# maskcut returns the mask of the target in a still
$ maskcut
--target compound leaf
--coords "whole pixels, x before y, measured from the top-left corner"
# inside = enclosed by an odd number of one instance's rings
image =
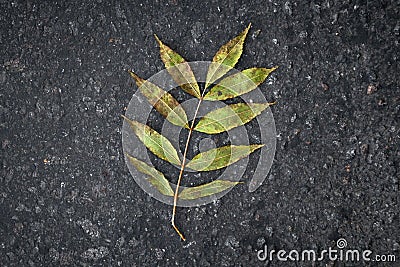
[[[153,107],[163,116],[169,121],[173,124],[182,127],[189,128],[188,123],[187,116],[184,110],[177,100],[173,96],[156,85],[152,83],[141,78],[131,71],[129,71],[130,75],[134,78],[139,89]]]
[[[208,196],[222,192],[234,186],[241,182],[236,182],[224,180],[216,180],[209,183],[202,185],[183,189],[179,195],[179,199],[191,200],[199,198]]]
[[[204,99],[212,101],[223,100],[236,97],[249,92],[255,89],[259,85],[264,82],[270,73],[276,69],[276,67],[268,69],[266,68],[252,68],[244,70],[241,72],[237,73],[225,78],[219,82],[216,86],[212,87],[209,92],[205,95]]]
[[[182,165],[179,158],[177,152],[169,140],[150,127],[144,124],[134,121],[130,120],[124,116],[123,117],[130,125],[132,129],[141,142],[154,154],[158,157],[171,163],[178,165]]]
[[[232,68],[236,65],[242,53],[243,49],[243,45],[248,32],[251,26],[251,22],[246,29],[237,36],[231,40],[221,47],[214,57],[212,61],[214,64],[210,65],[206,78],[206,82],[205,87],[206,88],[215,81],[222,77],[225,74]]]
[[[261,113],[265,109],[273,103],[251,103],[247,104],[243,103],[239,103],[237,104],[227,105],[227,106],[217,109],[208,113],[202,118],[200,120],[195,127],[194,130],[205,133],[210,134],[215,134],[220,133],[245,124],[250,121]]]
[[[200,90],[193,72],[188,64],[184,58],[162,42],[159,38],[155,35],[156,40],[160,48],[160,55],[163,62],[167,70],[170,74],[176,83],[186,92],[198,98],[201,98]]]
[[[245,145],[231,145],[215,148],[198,154],[185,166],[197,171],[208,171],[220,169],[228,166],[246,157],[253,152],[258,149],[264,146],[263,144],[254,144],[249,146]]]
[[[168,196],[174,196],[174,192],[171,187],[168,180],[166,179],[164,175],[153,167],[144,162],[137,159],[133,157],[128,154],[126,154],[132,165],[134,165],[137,170],[142,173],[146,174],[148,177],[148,181],[162,194]]]

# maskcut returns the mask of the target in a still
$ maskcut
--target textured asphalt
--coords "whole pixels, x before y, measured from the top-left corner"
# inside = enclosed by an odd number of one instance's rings
[[[188,2],[179,0],[150,2],[132,1],[110,2],[100,0],[85,4],[80,1],[0,1],[0,119],[1,157],[0,194],[0,266],[314,266],[310,262],[259,261],[256,252],[262,248],[292,250],[334,248],[338,238],[345,238],[349,248],[396,255],[397,263],[344,262],[325,260],[315,266],[400,266],[399,169],[400,110],[399,63],[400,1],[234,1]],[[252,194],[240,185],[215,203],[195,208],[178,208],[178,219],[188,240],[181,242],[169,224],[171,207],[152,199],[135,184],[124,162],[121,137],[122,121],[120,117],[136,89],[125,70],[132,69],[146,79],[164,68],[154,38],[154,33],[190,61],[210,60],[221,45],[245,28],[250,21],[252,25],[238,68],[280,66],[261,88],[268,100],[278,102],[272,108],[277,130],[277,149],[274,163],[263,185]]]

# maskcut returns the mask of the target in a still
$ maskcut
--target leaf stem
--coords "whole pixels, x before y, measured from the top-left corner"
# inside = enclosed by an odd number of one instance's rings
[[[204,90],[201,96],[197,105],[191,125],[189,129],[189,131],[184,151],[183,156],[182,162],[178,179],[174,195],[174,199],[173,206],[171,223],[173,227],[183,241],[185,241],[186,240],[182,233],[179,230],[175,224],[175,219],[177,203],[179,190],[180,185],[183,173],[185,167],[186,157],[191,137],[194,128],[195,120],[197,116],[200,106],[203,100],[205,90]]]

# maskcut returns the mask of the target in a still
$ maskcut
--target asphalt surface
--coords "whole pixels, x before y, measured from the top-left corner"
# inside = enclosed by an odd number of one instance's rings
[[[396,255],[398,262],[390,263],[333,261],[326,258],[313,266],[400,266],[399,150],[400,110],[399,65],[400,1],[243,1],[211,2],[159,1],[148,3],[125,1],[114,3],[98,0],[90,4],[81,2],[1,1],[0,8],[0,117],[1,155],[0,196],[0,266],[312,266],[312,262],[259,261],[256,252],[262,248],[292,250],[314,249],[319,252],[334,246],[339,238],[345,238],[349,248]],[[181,242],[169,223],[171,207],[151,198],[137,186],[125,165],[121,142],[122,114],[136,88],[125,70],[132,69],[146,79],[163,68],[153,33],[190,61],[210,60],[221,45],[243,30],[250,21],[252,25],[238,68],[280,66],[261,88],[269,100],[278,102],[272,108],[277,130],[277,149],[274,163],[263,185],[252,194],[240,185],[215,203],[195,208],[179,208],[177,219],[187,238],[187,242]]]

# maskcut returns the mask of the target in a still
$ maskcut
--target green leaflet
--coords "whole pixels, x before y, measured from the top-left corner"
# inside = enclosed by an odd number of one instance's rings
[[[249,146],[245,145],[231,145],[215,148],[198,154],[185,166],[197,171],[208,171],[220,169],[228,166],[246,157],[253,152],[258,149],[264,146],[264,144],[254,144]]]
[[[142,79],[132,72],[129,73],[135,79],[139,89],[153,107],[169,121],[173,124],[186,129],[187,137],[181,162],[178,152],[167,138],[150,127],[144,124],[124,118],[147,149],[163,160],[179,166],[179,175],[177,179],[176,191],[172,189],[170,183],[162,173],[153,167],[127,154],[130,164],[148,176],[147,181],[162,194],[173,198],[171,225],[184,242],[185,238],[177,226],[176,210],[179,199],[189,201],[209,197],[226,192],[240,182],[224,180],[216,180],[209,183],[181,190],[178,189],[186,169],[201,172],[217,170],[230,166],[237,167],[242,159],[264,146],[263,144],[254,144],[250,145],[238,144],[219,147],[197,154],[192,160],[185,164],[185,159],[188,153],[193,130],[209,134],[218,134],[246,124],[258,116],[269,106],[274,103],[241,103],[228,105],[221,108],[214,108],[202,118],[197,118],[198,112],[202,110],[200,106],[203,100],[214,101],[221,101],[238,97],[250,92],[266,80],[269,74],[277,68],[250,68],[234,74],[231,72],[241,57],[245,40],[248,34],[251,23],[241,33],[223,45],[214,56],[212,62],[208,67],[206,74],[202,74],[201,80],[205,82],[205,90],[201,92],[190,64],[181,56],[166,45],[155,35],[156,40],[159,46],[161,58],[169,74],[184,92],[198,98],[197,104],[190,127],[187,115],[182,106],[172,95],[153,83]],[[249,191],[253,186],[255,180],[250,182]],[[176,137],[180,138],[178,131]]]
[[[136,121],[132,121],[124,116],[123,117],[130,125],[134,132],[143,144],[153,153],[158,157],[169,162],[173,164],[180,165],[181,163],[179,158],[177,152],[169,140],[148,126],[140,123]]]
[[[210,134],[215,134],[220,133],[245,124],[250,121],[257,116],[264,110],[272,103],[251,103],[247,104],[243,103],[228,105],[222,108],[217,109],[206,114],[198,123],[193,130]]]
[[[129,71],[130,75],[135,79],[136,83],[139,88],[141,92],[147,99],[152,106],[163,116],[169,121],[173,124],[182,127],[189,128],[186,114],[184,110],[177,100],[173,96],[156,85],[152,83],[141,78],[131,71]]]
[[[134,165],[137,170],[147,175],[148,175],[148,181],[162,194],[168,196],[173,196],[174,192],[171,187],[168,181],[163,174],[151,166],[150,166],[144,162],[137,159],[133,157],[128,154],[126,154],[132,165]]]
[[[224,191],[234,186],[241,182],[235,182],[224,180],[216,180],[209,183],[202,185],[194,187],[187,188],[183,189],[179,195],[179,199],[191,200],[216,194]]]
[[[270,69],[264,68],[252,68],[244,70],[242,72],[234,74],[221,80],[216,86],[212,87],[210,91],[205,95],[204,99],[212,101],[223,100],[236,97],[249,92],[255,89],[259,84],[263,83],[270,73],[278,67],[275,67]]]
[[[195,77],[189,65],[184,58],[174,51],[169,47],[162,43],[160,39],[155,35],[156,40],[160,48],[160,55],[163,62],[167,70],[170,74],[176,83],[186,92],[198,98],[201,98],[200,90]]]
[[[208,88],[209,85],[220,78],[236,65],[242,53],[243,49],[243,45],[248,32],[251,26],[251,22],[244,31],[221,47],[214,57],[212,62],[215,63],[210,65],[206,78],[205,88]]]

